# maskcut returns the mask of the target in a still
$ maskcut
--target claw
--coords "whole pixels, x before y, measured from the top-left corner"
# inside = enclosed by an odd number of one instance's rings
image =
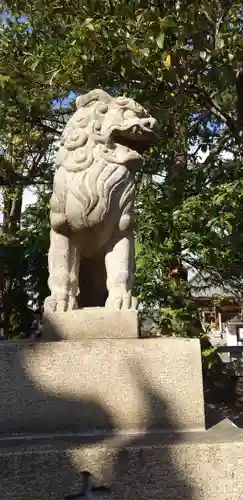
[[[122,302],[121,298],[117,297],[108,297],[106,301],[105,307],[106,307],[111,310],[120,310],[122,306]]]
[[[68,310],[73,310],[78,308],[76,300],[76,298],[68,295],[65,297],[61,296],[51,295],[45,299],[44,306],[44,311],[47,312],[64,312]]]
[[[131,291],[128,291],[122,288],[120,289],[115,292],[114,290],[110,292],[109,296],[106,301],[105,307],[109,308],[110,310],[131,309],[137,309],[137,300],[136,298],[132,296]]]

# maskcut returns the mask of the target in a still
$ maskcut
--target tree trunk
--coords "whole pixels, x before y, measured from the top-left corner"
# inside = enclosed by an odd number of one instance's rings
[[[171,189],[172,197],[172,203],[174,207],[179,206],[183,200],[185,193],[185,189],[188,175],[187,154],[187,141],[186,128],[179,120],[179,116],[175,116],[172,133],[173,133],[175,147],[172,153],[170,168],[168,172],[168,183]],[[173,255],[171,255],[171,260],[168,267],[168,277],[171,279],[175,279],[179,286],[180,281],[187,281],[187,272],[183,265],[181,253],[181,244],[179,231],[174,228],[173,230],[174,246],[173,244],[174,250]]]
[[[5,339],[9,339],[10,322],[12,307],[12,292],[14,275],[11,268],[11,261],[6,253],[6,247],[7,249],[8,253],[12,246],[4,247],[4,240],[6,238],[14,243],[14,239],[20,227],[23,193],[23,189],[22,185],[17,187],[12,187],[4,190],[3,197],[3,224],[1,236],[3,240],[3,264],[1,269],[0,284],[0,338]]]

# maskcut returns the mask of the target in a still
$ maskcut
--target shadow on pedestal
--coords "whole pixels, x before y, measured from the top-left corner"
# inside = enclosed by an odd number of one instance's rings
[[[120,440],[116,432],[112,414],[100,401],[96,401],[91,394],[84,399],[76,400],[73,394],[65,392],[65,380],[63,393],[53,395],[38,386],[28,376],[24,362],[26,350],[33,349],[33,357],[41,344],[22,341],[20,349],[20,343],[6,342],[0,343],[0,356],[2,360],[0,380],[0,420],[5,423],[1,436],[0,449],[1,464],[0,487],[0,497],[4,500],[41,500],[45,499],[62,500],[69,495],[82,495],[83,470],[88,470],[99,483],[110,488],[102,494],[102,498],[106,497],[111,500],[130,498],[134,500],[152,499],[157,500],[196,500],[188,480],[186,472],[179,469],[174,456],[170,455],[170,447],[165,444],[155,452],[157,436],[153,434],[154,447],[150,447],[150,439],[147,433],[152,433],[158,425],[158,410],[162,413],[164,423],[168,412],[168,404],[151,385],[139,364],[133,361],[128,367],[134,379],[134,383],[142,394],[150,409],[147,427],[142,434],[124,435]],[[56,415],[51,412],[49,427],[42,429],[40,415],[36,418],[33,408],[25,407],[25,391],[31,391],[31,399],[43,405],[44,422],[51,405],[55,403]],[[98,414],[103,427],[107,428],[107,434],[96,428],[94,433],[85,434],[79,424],[79,416],[85,417],[92,430],[92,417]],[[18,425],[18,421],[24,411],[29,419],[29,435]],[[72,428],[66,428],[61,419],[68,412],[72,414],[74,424]],[[109,449],[104,462],[97,465],[96,460],[102,460],[96,448],[103,449],[106,445]],[[15,396],[15,404],[8,405],[8,394],[13,399],[13,392]],[[101,498],[99,490],[93,493],[93,498]],[[173,443],[181,440],[174,434]],[[173,429],[172,423],[168,421],[166,427]],[[13,435],[18,428],[19,435]],[[113,437],[117,445],[112,444]],[[55,433],[52,432],[55,423]]]

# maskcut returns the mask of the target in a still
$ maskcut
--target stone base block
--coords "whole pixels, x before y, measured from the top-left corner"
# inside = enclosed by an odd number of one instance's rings
[[[138,311],[134,310],[127,310],[111,311],[106,308],[100,308],[86,308],[72,311],[68,311],[61,313],[45,313],[43,317],[43,324],[42,339],[51,341],[56,340],[82,340],[88,338],[95,338],[99,339],[110,338],[137,338],[139,335]]]
[[[200,345],[198,339],[165,338],[136,339],[88,339],[76,342],[48,342],[30,343],[0,342],[0,433],[13,433],[80,432],[84,433],[121,430],[130,432],[148,429],[165,430],[172,429],[177,430],[204,429],[204,408],[202,382]]]
[[[221,428],[219,423],[219,429],[213,429],[207,432],[162,436],[158,434],[144,436],[138,435],[127,435],[110,437],[102,435],[93,436],[90,440],[83,441],[77,437],[60,439],[56,437],[50,438],[15,440],[0,443],[0,498],[4,500],[58,500],[70,498],[86,498],[82,494],[84,483],[83,470],[90,473],[90,484],[96,488],[88,498],[108,500],[122,500],[126,499],[139,500],[242,500],[243,482],[243,433],[235,428]]]

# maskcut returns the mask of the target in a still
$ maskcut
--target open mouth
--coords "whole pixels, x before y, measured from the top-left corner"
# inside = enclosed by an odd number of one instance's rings
[[[122,129],[117,129],[113,130],[112,135],[113,140],[117,143],[127,147],[140,153],[146,150],[155,140],[158,131],[157,126],[157,122],[152,119],[144,119],[139,122],[129,126]]]

